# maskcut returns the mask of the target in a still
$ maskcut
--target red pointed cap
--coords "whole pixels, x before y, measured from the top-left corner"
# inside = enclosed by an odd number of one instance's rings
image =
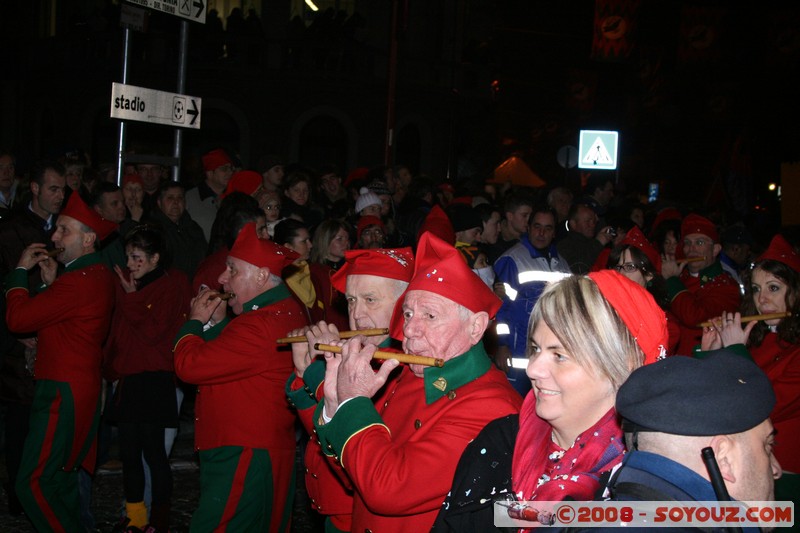
[[[449,218],[440,206],[434,205],[423,222],[418,233],[418,241],[421,241],[421,237],[425,232],[429,232],[435,235],[440,239],[452,245],[455,244],[455,232]]]
[[[233,192],[242,192],[246,194],[251,195],[262,185],[263,179],[261,175],[254,171],[248,170],[243,170],[233,174],[225,190],[221,196],[221,199]]]
[[[97,235],[98,242],[102,241],[118,228],[117,224],[103,218],[83,201],[77,192],[73,192],[70,196],[65,207],[60,211],[60,216],[67,216],[78,221],[92,229]]]
[[[275,275],[280,276],[283,268],[296,260],[300,256],[295,252],[271,241],[258,238],[255,222],[250,222],[243,227],[228,255],[249,263],[259,268],[266,267]]]
[[[638,226],[634,226],[631,230],[629,230],[621,244],[624,245],[628,245],[640,249],[648,258],[658,273],[661,273],[661,259],[660,255],[656,249],[645,236]]]
[[[587,275],[595,282],[603,296],[620,317],[636,341],[645,356],[644,364],[652,363],[665,357],[668,344],[668,333],[665,313],[658,305],[651,294],[637,283],[612,270],[604,270]]]
[[[345,261],[342,267],[331,276],[331,282],[335,289],[344,294],[346,290],[346,277],[352,275],[370,275],[408,282],[412,279],[414,268],[414,259],[412,249],[408,247],[393,249],[379,249],[349,250],[345,252]]]
[[[715,224],[706,218],[696,214],[688,214],[683,220],[681,226],[681,236],[684,237],[691,234],[701,234],[707,236],[717,244],[719,241],[719,234]]]
[[[425,290],[447,298],[475,312],[486,311],[492,319],[501,306],[501,302],[494,293],[469,267],[454,246],[440,239],[432,233],[423,233],[417,249],[415,271],[408,290]]]
[[[800,256],[786,239],[781,235],[775,235],[771,241],[769,246],[762,255],[758,257],[757,262],[765,260],[773,260],[783,263],[797,272],[800,272]]]

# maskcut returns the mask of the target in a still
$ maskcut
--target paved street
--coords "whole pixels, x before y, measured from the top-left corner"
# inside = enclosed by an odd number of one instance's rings
[[[172,454],[174,489],[172,501],[171,532],[182,533],[189,531],[191,516],[196,507],[199,495],[199,469],[193,449],[193,435],[190,424],[183,424]],[[96,531],[106,533],[110,531],[118,519],[123,500],[122,475],[121,470],[101,469],[94,479],[92,509],[96,522]],[[307,500],[302,482],[303,478],[298,469],[298,485],[292,531],[296,533],[312,533],[323,530],[322,523],[317,515],[307,507]],[[34,529],[24,516],[18,517],[10,516],[7,511],[6,495],[4,494],[0,505],[0,533],[33,533]],[[0,471],[0,478],[4,484],[7,478],[4,467]]]

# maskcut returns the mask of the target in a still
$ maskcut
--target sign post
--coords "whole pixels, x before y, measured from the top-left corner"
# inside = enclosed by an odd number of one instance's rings
[[[582,169],[605,170],[616,170],[618,163],[618,131],[581,130],[580,135],[578,155],[578,167]]]
[[[205,6],[207,0],[126,0],[130,3],[184,18],[194,22],[205,23],[206,11]]]
[[[130,120],[195,129],[200,129],[200,121],[202,99],[196,97],[117,83],[113,83],[112,88],[110,117],[126,120]]]

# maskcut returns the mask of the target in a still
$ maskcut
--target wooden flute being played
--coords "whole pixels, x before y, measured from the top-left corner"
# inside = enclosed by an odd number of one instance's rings
[[[212,293],[211,298],[219,298],[224,301],[226,301],[234,297],[235,295],[234,293],[230,292],[225,292],[219,293],[215,291],[215,292]]]
[[[781,312],[777,313],[773,313],[763,314],[744,316],[741,317],[741,323],[746,323],[754,321],[769,320],[784,318],[791,316],[791,312]],[[700,324],[696,327],[711,327],[714,323],[711,321],[707,321]]]
[[[685,258],[683,259],[677,260],[677,262],[682,262],[691,263],[696,262],[705,261],[705,255],[700,257]]]
[[[65,251],[65,249],[63,248],[56,248],[54,249],[49,251],[45,251],[44,254],[49,257],[55,257],[59,254]]]
[[[383,360],[395,359],[402,363],[411,364],[417,364],[425,366],[443,367],[445,360],[436,358],[411,354],[397,353],[379,350],[374,353],[373,358]],[[341,353],[342,347],[317,343],[313,347],[318,350],[336,353]]]
[[[339,338],[343,339],[347,338],[351,338],[358,335],[371,336],[377,336],[389,334],[389,328],[373,328],[375,329],[370,329],[346,331],[339,332]],[[307,342],[307,338],[304,336],[296,336],[292,337],[286,337],[277,339],[276,343],[292,343]]]

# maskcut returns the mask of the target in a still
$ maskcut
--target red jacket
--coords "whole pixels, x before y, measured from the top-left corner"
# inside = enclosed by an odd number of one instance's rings
[[[671,301],[670,310],[678,320],[681,330],[681,338],[675,353],[679,355],[691,356],[694,346],[700,343],[703,330],[696,325],[719,315],[726,311],[734,312],[739,310],[741,298],[739,285],[729,274],[724,272],[718,261],[700,272],[697,277],[691,276],[685,268],[679,277],[672,277],[667,280],[667,290]]]
[[[777,433],[776,439],[777,443],[774,452],[782,468],[789,472],[800,473],[800,415],[800,345],[780,342],[776,333],[768,333],[760,346],[750,346],[749,350],[754,360],[770,379],[777,399],[771,418]]]
[[[306,325],[305,313],[298,302],[292,298],[285,285],[279,285],[245,304],[245,312],[228,323],[216,338],[208,342],[203,339],[202,324],[195,320],[188,321],[179,332],[174,350],[176,374],[185,382],[199,385],[196,402],[195,444],[198,451],[224,446],[238,446],[275,450],[295,450],[294,414],[290,409],[284,392],[286,376],[294,369],[290,348],[276,345],[275,339],[286,336],[286,332]]]
[[[408,532],[406,531],[429,531],[451,486],[456,466],[465,447],[490,420],[518,412],[523,398],[510,386],[505,375],[494,367],[480,344],[468,352],[448,361],[442,369],[428,368],[423,378],[417,378],[406,366],[386,385],[380,399],[355,398],[344,404],[328,424],[315,426],[324,451],[339,462],[351,479],[355,492],[352,531]],[[442,379],[447,381],[441,390]]]
[[[114,274],[103,264],[99,254],[95,253],[77,258],[50,287],[31,298],[27,289],[27,271],[18,268],[7,277],[7,323],[10,330],[16,332],[37,332],[38,341],[35,378],[68,383],[72,385],[75,421],[72,450],[65,466],[71,467],[91,429],[99,399],[101,379],[102,346],[109,331],[114,302]],[[94,468],[94,446],[82,463],[91,472]]]
[[[107,360],[106,369],[106,377],[111,380],[147,371],[174,371],[172,347],[176,333],[186,321],[190,298],[190,287],[188,279],[182,271],[171,269],[141,289],[127,294],[118,279],[116,286],[116,302],[109,339],[104,349]]]

